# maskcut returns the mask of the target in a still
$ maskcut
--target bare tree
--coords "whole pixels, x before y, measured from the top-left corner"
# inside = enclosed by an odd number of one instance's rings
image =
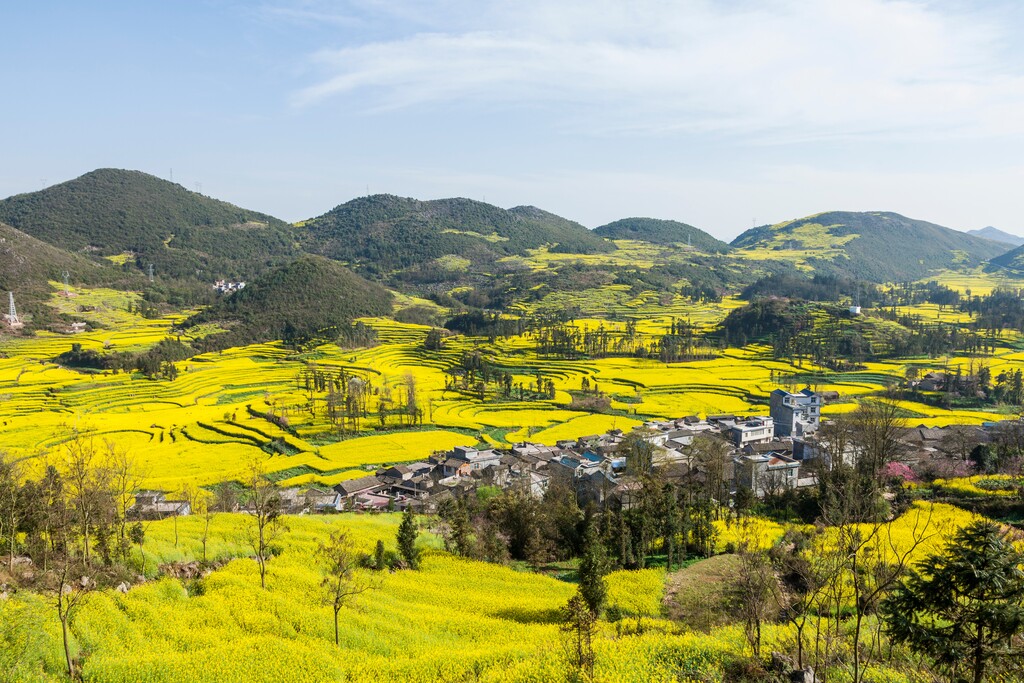
[[[897,461],[906,451],[906,446],[901,440],[905,427],[905,421],[900,415],[900,409],[894,401],[874,401],[864,403],[851,414],[853,440],[857,453],[856,466],[859,474],[866,479],[874,482],[875,486],[880,489],[884,485],[885,465]]]
[[[727,491],[725,476],[726,465],[731,451],[730,445],[719,437],[702,434],[695,437],[688,449],[691,468],[702,472],[705,479],[704,494],[715,502],[715,515],[716,519],[720,518]]]
[[[252,517],[252,523],[247,527],[248,540],[255,553],[260,573],[261,587],[266,589],[266,573],[270,544],[284,528],[280,519],[281,511],[281,501],[278,487],[267,477],[262,461],[255,458],[250,464],[247,479],[247,506]]]
[[[346,531],[336,531],[331,533],[328,541],[321,544],[318,553],[321,560],[325,563],[327,572],[321,584],[325,592],[325,602],[332,606],[333,612],[335,643],[340,646],[339,625],[339,612],[349,599],[372,588],[371,584],[360,580],[355,571],[358,564],[358,555]]]
[[[739,550],[740,566],[737,580],[732,589],[733,603],[744,622],[744,631],[755,657],[761,659],[761,628],[763,623],[779,612],[780,604],[780,586],[767,553],[755,550],[744,544]]]
[[[113,499],[118,542],[117,547],[118,555],[122,560],[126,560],[131,546],[131,541],[128,534],[128,521],[129,513],[135,502],[134,494],[141,489],[144,477],[136,461],[125,448],[117,446],[107,441],[107,467],[109,471],[110,488]]]

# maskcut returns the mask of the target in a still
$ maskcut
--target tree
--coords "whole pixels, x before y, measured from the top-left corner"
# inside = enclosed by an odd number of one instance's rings
[[[129,528],[128,537],[131,542],[139,546],[141,567],[140,572],[144,577],[145,574],[145,557],[143,548],[145,537],[145,530],[141,522],[136,522]]]
[[[577,592],[562,609],[562,621],[561,632],[566,635],[565,648],[570,670],[569,681],[593,681],[595,658],[592,641],[596,631],[596,617],[581,593]]]
[[[372,588],[369,584],[360,582],[355,574],[358,558],[352,542],[346,531],[336,531],[331,533],[327,542],[320,545],[318,554],[326,567],[326,574],[321,584],[325,592],[325,602],[332,606],[333,612],[335,641],[336,645],[340,645],[339,630],[339,612],[348,599]]]
[[[9,570],[13,573],[15,551],[17,543],[19,525],[21,514],[21,507],[19,498],[21,473],[18,461],[0,451],[0,540],[7,540],[9,559]]]
[[[416,547],[416,541],[418,532],[414,513],[411,506],[407,506],[397,533],[397,542],[400,555],[406,564],[412,569],[418,569],[419,563],[419,551]]]
[[[110,474],[110,484],[114,502],[114,514],[117,527],[117,552],[122,561],[126,561],[131,547],[131,541],[128,535],[128,515],[135,502],[134,494],[141,488],[144,478],[136,462],[127,449],[117,447],[111,443],[107,443],[107,464]]]
[[[280,520],[281,508],[281,501],[279,492],[276,486],[265,474],[261,460],[252,461],[249,468],[246,494],[251,512],[252,521],[247,530],[250,545],[254,550],[260,573],[261,587],[266,589],[266,571],[270,545],[283,527]]]
[[[595,617],[600,615],[607,598],[607,587],[604,576],[609,572],[609,564],[604,544],[599,535],[596,522],[592,519],[588,524],[584,542],[584,551],[579,564],[579,593],[586,602],[588,607]]]
[[[761,624],[778,611],[780,603],[780,588],[772,565],[766,553],[750,549],[744,544],[739,553],[740,566],[736,583],[732,587],[733,602],[744,621],[744,632],[756,658],[761,659]]]
[[[643,476],[650,472],[653,465],[654,447],[648,439],[649,434],[645,432],[633,431],[624,438],[620,446],[619,453],[623,454],[626,460],[627,471],[637,476]]]
[[[969,664],[971,681],[982,683],[992,662],[1019,656],[1024,652],[1020,638],[1024,625],[1024,555],[1015,549],[1006,532],[993,522],[978,521],[958,531],[943,551],[929,556],[919,564],[882,604],[881,611],[890,638],[932,657],[938,665],[949,672],[952,681],[961,680],[960,668]]]

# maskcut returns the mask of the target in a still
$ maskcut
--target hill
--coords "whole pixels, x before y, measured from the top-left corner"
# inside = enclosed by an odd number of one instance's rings
[[[658,244],[687,244],[701,251],[712,253],[725,253],[731,249],[728,244],[693,226],[678,221],[636,217],[621,219],[595,228],[593,233],[609,239],[623,239],[643,241]]]
[[[615,250],[614,245],[574,222],[533,207],[517,207],[508,210],[468,199],[445,199],[425,201],[388,195],[374,195],[353,200],[303,224],[303,243],[310,252],[345,262],[363,272],[382,274],[426,263],[447,255],[457,255],[478,264],[489,263],[502,256],[525,253],[530,249],[551,245],[553,251],[565,253],[601,253]]]
[[[385,289],[362,278],[338,263],[319,257],[307,255],[274,269],[251,282],[242,290],[221,299],[209,308],[186,321],[185,326],[216,322],[229,331],[206,338],[209,344],[219,348],[275,339],[336,338],[356,317],[390,315],[392,295]]]
[[[991,226],[985,228],[967,231],[967,233],[973,235],[994,241],[1008,244],[1015,247],[1024,245],[1024,237],[1008,233]]]
[[[1022,245],[1010,250],[990,260],[991,265],[1010,270],[1019,273],[1024,274],[1024,245]]]
[[[129,286],[141,284],[141,278],[124,272],[110,264],[97,263],[86,257],[65,251],[28,235],[8,225],[0,223],[0,291],[4,313],[7,308],[7,292],[14,292],[20,315],[31,314],[33,327],[40,327],[54,320],[55,313],[45,305],[53,290],[49,281],[61,281],[64,271],[68,272],[72,285],[87,284],[117,284]]]
[[[41,191],[18,195],[0,201],[0,220],[38,239],[65,249],[105,256],[128,255],[141,269],[153,262],[157,274],[164,277],[197,279],[208,281],[222,277],[246,279],[295,253],[291,227],[278,219],[189,191],[181,186],[141,172],[115,169],[100,169]]]
[[[738,236],[731,244],[735,249],[744,251],[747,257],[761,259],[769,258],[795,261],[816,271],[864,279],[878,283],[916,280],[940,269],[977,265],[1004,252],[1005,246],[993,241],[890,212],[829,212],[774,225],[750,229]]]

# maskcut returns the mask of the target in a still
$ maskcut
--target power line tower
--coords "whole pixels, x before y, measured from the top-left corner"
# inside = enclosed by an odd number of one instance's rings
[[[71,296],[69,289],[69,281],[70,275],[69,271],[65,270],[62,274],[63,275],[64,289],[64,294],[66,298]]]
[[[149,263],[147,268],[148,276],[149,281],[152,282],[154,281],[154,267],[152,263]]]
[[[13,292],[9,292],[9,313],[3,316],[6,323],[12,328],[20,328],[24,326],[18,315],[17,312],[14,299]]]

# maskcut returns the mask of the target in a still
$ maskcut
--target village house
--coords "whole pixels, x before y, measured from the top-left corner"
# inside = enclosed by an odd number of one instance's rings
[[[735,459],[735,479],[737,486],[742,486],[752,491],[756,497],[761,498],[770,493],[777,493],[787,489],[795,488],[798,484],[800,463],[789,457],[770,453],[761,454],[742,455]]]
[[[823,398],[809,388],[805,388],[799,392],[791,393],[777,388],[769,395],[770,415],[774,422],[774,435],[779,436],[798,437],[814,433],[820,426],[821,409]]]
[[[157,491],[144,491],[136,494],[134,504],[128,511],[129,516],[133,518],[146,521],[151,520],[157,520],[175,516],[187,516],[191,514],[192,510],[189,502],[185,500],[168,500],[165,493]]]
[[[338,493],[342,498],[341,505],[346,508],[358,507],[358,500],[360,496],[367,496],[378,492],[387,487],[377,476],[369,476],[343,481],[334,487],[334,491]]]
[[[750,444],[770,442],[774,436],[774,429],[772,417],[758,416],[734,423],[722,422],[727,428],[724,433],[734,445],[739,448]]]

